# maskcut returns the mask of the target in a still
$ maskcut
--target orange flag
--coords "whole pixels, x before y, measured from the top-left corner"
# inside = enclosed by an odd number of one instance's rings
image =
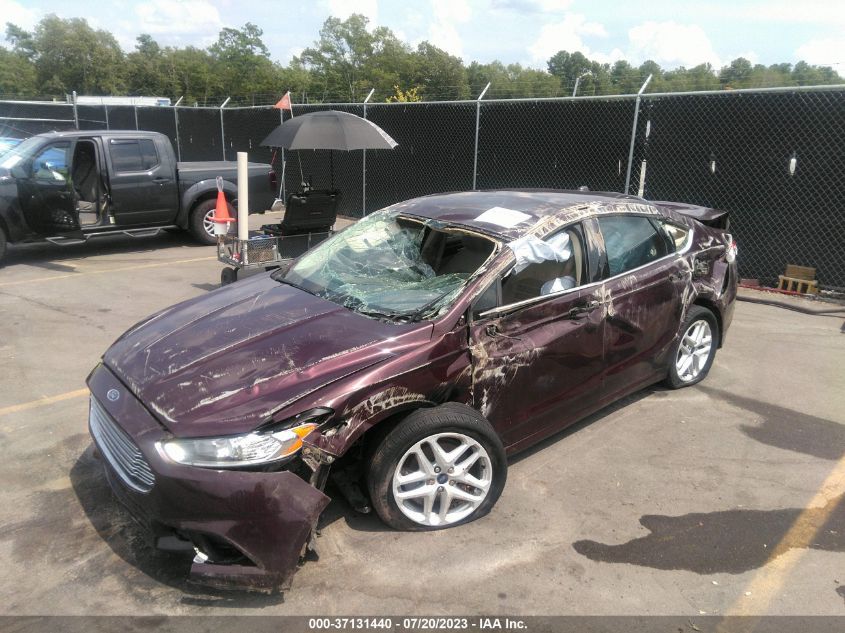
[[[274,106],[274,108],[292,111],[290,98],[290,94],[288,91]]]

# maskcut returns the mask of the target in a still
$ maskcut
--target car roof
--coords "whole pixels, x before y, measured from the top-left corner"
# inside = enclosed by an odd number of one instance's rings
[[[161,133],[153,131],[139,130],[72,130],[68,131],[54,131],[38,135],[49,138],[72,138],[96,136],[125,137],[132,137],[136,138],[149,135],[166,136]]]
[[[613,192],[596,192],[576,190],[534,189],[498,189],[438,194],[413,199],[393,205],[389,208],[406,214],[464,226],[508,240],[515,239],[532,232],[553,218],[556,225],[575,220],[586,215],[603,212],[629,212],[655,216],[659,213],[658,208],[641,198]],[[519,217],[523,219],[512,225],[508,225]],[[481,222],[479,217],[489,211]]]

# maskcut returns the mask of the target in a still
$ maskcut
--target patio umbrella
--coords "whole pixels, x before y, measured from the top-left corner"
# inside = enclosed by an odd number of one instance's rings
[[[392,149],[398,145],[386,132],[372,122],[350,113],[328,110],[293,117],[275,128],[260,144],[264,147],[281,147],[292,150],[305,149],[322,149],[348,151],[362,149]]]

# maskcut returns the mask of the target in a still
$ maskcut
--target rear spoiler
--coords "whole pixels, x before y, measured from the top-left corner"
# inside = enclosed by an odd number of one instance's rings
[[[727,230],[729,227],[729,212],[697,205],[667,201],[655,201],[653,204],[680,214],[697,220],[703,224],[712,227]]]

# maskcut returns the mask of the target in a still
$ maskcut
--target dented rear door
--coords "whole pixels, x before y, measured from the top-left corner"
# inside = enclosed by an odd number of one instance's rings
[[[666,369],[667,355],[680,324],[682,294],[684,285],[689,282],[689,274],[677,255],[671,252],[665,238],[649,218],[637,216],[613,216],[598,219],[605,246],[604,284],[605,318],[605,369],[604,392],[610,401],[658,379]]]

